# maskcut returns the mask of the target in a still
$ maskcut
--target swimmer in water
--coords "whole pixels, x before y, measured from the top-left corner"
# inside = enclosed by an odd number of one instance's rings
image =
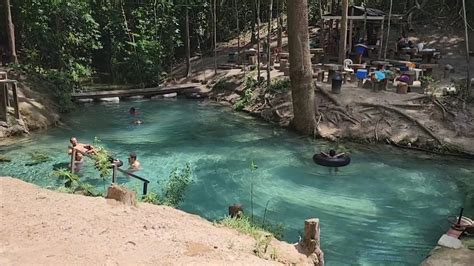
[[[131,107],[129,110],[129,114],[134,117],[139,115],[139,114],[136,109],[135,107]],[[132,121],[132,124],[136,125],[140,125],[143,124],[143,120],[138,119],[134,119],[136,120]]]

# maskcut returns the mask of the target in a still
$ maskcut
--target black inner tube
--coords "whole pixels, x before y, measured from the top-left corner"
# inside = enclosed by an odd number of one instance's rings
[[[322,154],[314,154],[313,159],[313,160],[316,164],[328,167],[342,167],[347,165],[350,164],[351,160],[349,156],[345,155],[340,156],[336,158],[334,158],[328,157]]]

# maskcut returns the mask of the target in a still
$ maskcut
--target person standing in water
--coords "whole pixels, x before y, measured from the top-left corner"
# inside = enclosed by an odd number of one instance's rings
[[[140,170],[140,163],[137,159],[137,156],[135,152],[131,152],[128,159],[129,165],[128,172],[134,172]]]

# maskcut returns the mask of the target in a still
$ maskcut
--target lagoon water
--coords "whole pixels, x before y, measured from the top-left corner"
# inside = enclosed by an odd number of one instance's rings
[[[96,136],[124,162],[130,151],[136,152],[143,168],[137,174],[151,180],[149,190],[159,193],[173,167],[182,168],[187,162],[192,166],[194,183],[188,188],[182,209],[213,221],[227,215],[227,207],[234,203],[243,203],[246,214],[250,213],[250,183],[254,181],[254,214],[261,217],[268,201],[267,221],[284,224],[284,239],[289,242],[296,242],[307,218],[316,217],[321,220],[322,247],[325,253],[327,265],[418,265],[448,227],[446,216],[456,215],[459,209],[474,192],[474,161],[437,157],[378,146],[373,148],[349,144],[340,145],[299,136],[280,128],[212,104],[183,100],[159,101],[125,102],[118,104],[97,104],[85,105],[65,117],[63,126],[19,140],[15,145],[0,147],[1,154],[14,160],[10,163],[0,163],[0,175],[11,175],[42,186],[55,188],[63,184],[50,174],[54,168],[68,163],[67,147],[69,138],[74,135],[82,142],[91,143]],[[335,173],[312,162],[312,154],[333,147],[352,153],[352,163]],[[101,179],[88,158],[81,178],[102,191],[112,178]],[[32,152],[47,153],[53,160],[34,166],[24,166],[30,161]],[[132,126],[128,111],[132,105],[136,107],[145,123],[140,126]],[[121,176],[118,181],[141,192],[141,182]],[[254,172],[249,171],[252,160],[259,168]],[[467,209],[473,215],[474,210]]]

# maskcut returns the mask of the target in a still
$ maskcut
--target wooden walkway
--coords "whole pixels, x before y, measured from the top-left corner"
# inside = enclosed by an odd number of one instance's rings
[[[177,93],[179,94],[187,92],[198,92],[201,84],[195,83],[186,84],[166,87],[159,87],[140,89],[114,90],[100,91],[73,93],[71,96],[73,100],[82,99],[95,99],[115,97],[125,97],[140,96],[151,97],[156,95],[160,95],[172,93]]]

